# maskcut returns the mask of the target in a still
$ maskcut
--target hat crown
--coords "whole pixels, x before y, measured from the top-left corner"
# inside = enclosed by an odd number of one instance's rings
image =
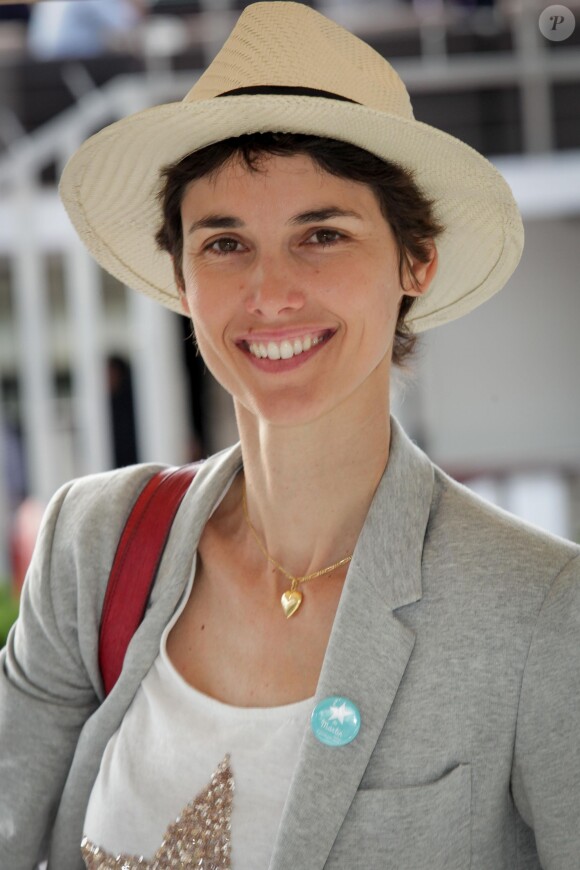
[[[414,119],[412,108],[406,87],[389,62],[364,42],[318,12],[300,3],[299,2],[259,2],[246,7],[225,44],[185,98],[183,102],[195,102],[214,98],[239,88],[264,87],[304,88],[327,92],[377,110],[408,119]]]

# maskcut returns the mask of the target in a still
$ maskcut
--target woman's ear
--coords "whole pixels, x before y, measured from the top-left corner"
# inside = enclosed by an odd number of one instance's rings
[[[423,262],[414,257],[407,257],[407,274],[409,278],[408,285],[404,288],[403,295],[416,296],[414,297],[422,296],[426,294],[436,274],[438,265],[438,252],[435,244],[433,241],[430,246],[430,253],[428,262]],[[409,272],[412,271],[415,281],[411,280]]]

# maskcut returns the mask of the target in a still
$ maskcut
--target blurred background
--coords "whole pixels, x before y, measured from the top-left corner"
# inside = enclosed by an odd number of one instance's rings
[[[120,117],[154,104],[181,99],[220,47],[246,3],[235,0],[40,0],[29,4],[0,2],[0,640],[16,609],[16,600],[44,505],[59,485],[72,477],[146,460],[182,463],[214,452],[238,440],[231,401],[194,354],[187,321],[120,285],[93,262],[76,237],[57,198],[56,184],[66,159],[85,138]],[[447,472],[494,503],[556,534],[580,541],[580,0],[568,0],[562,22],[547,11],[550,3],[518,0],[310,0],[309,4],[357,33],[391,61],[410,90],[416,118],[457,136],[487,156],[508,178],[525,220],[526,243],[521,265],[505,289],[473,314],[423,335],[411,372],[394,376],[394,411],[414,440]]]

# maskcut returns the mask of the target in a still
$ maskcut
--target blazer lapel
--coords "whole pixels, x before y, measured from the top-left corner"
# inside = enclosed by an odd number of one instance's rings
[[[391,448],[386,470],[378,486],[354,552],[332,630],[313,705],[330,696],[343,696],[357,704],[361,715],[361,728],[355,740],[343,747],[329,747],[316,740],[308,722],[270,865],[270,870],[294,870],[297,866],[317,870],[324,866],[337,834],[353,800],[392,705],[415,642],[414,633],[398,620],[392,611],[421,598],[421,557],[433,490],[433,468],[428,458],[411,443],[395,419],[391,418]]]

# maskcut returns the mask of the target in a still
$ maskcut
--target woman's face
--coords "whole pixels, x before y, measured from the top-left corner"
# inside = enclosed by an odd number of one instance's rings
[[[366,185],[333,176],[321,169],[306,154],[288,157],[266,156],[257,172],[246,168],[234,157],[217,174],[189,183],[182,205],[184,287],[180,290],[184,309],[192,319],[199,349],[209,369],[226,390],[252,413],[276,425],[297,425],[311,420],[364,393],[368,400],[386,402],[391,352],[402,290],[399,282],[397,245],[372,190]],[[416,273],[420,281],[429,269],[418,263]]]

